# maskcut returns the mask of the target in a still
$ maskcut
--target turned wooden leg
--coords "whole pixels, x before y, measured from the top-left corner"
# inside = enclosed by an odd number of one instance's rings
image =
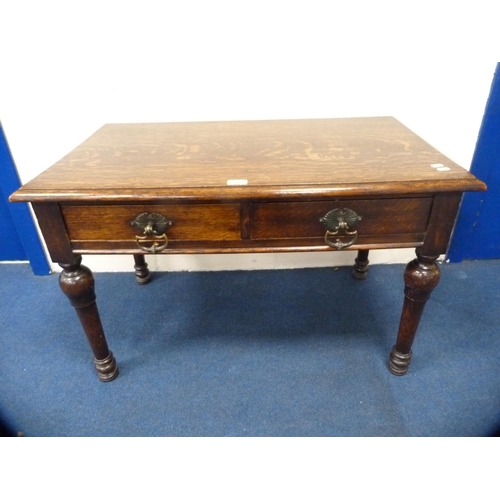
[[[99,379],[104,382],[110,381],[116,378],[119,372],[113,354],[109,351],[105,336],[95,301],[96,297],[94,291],[94,279],[90,269],[81,265],[81,258],[79,255],[73,264],[59,264],[63,269],[60,275],[59,283],[62,290],[69,299],[76,311],[92,350],[94,354],[94,361]]]
[[[134,254],[135,267],[134,265],[136,279],[138,284],[143,285],[149,283],[151,280],[150,272],[149,271],[148,266],[145,260],[145,256],[142,254]]]
[[[369,259],[368,261],[369,250],[359,250],[358,253],[356,260],[355,258],[355,263],[353,267],[353,275],[356,279],[361,280],[366,279],[368,271]]]
[[[423,257],[417,249],[417,258],[412,261],[407,265],[404,276],[405,284],[405,297],[396,344],[395,344],[391,351],[388,367],[392,374],[399,375],[403,375],[407,372],[411,359],[411,348],[420,320],[425,305],[432,292],[439,282],[440,276],[440,271],[436,263],[437,257]]]

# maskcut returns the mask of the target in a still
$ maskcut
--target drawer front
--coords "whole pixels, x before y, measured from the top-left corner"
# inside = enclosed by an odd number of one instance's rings
[[[253,240],[288,239],[299,238],[325,238],[326,226],[319,220],[329,212],[335,209],[351,209],[362,219],[356,225],[358,244],[384,242],[389,235],[407,235],[409,240],[418,241],[422,240],[426,229],[432,204],[432,198],[422,198],[377,199],[369,200],[344,200],[313,202],[293,202],[259,203],[252,204],[250,210],[250,235]]]
[[[240,208],[238,204],[206,204],[176,205],[136,205],[114,205],[82,206],[65,205],[61,207],[70,240],[75,241],[95,240],[106,241],[130,241],[131,245],[135,245],[135,238],[142,233],[140,228],[134,227],[131,223],[136,217],[143,213],[158,213],[173,223],[166,231],[169,241],[213,241],[236,240],[240,239]]]

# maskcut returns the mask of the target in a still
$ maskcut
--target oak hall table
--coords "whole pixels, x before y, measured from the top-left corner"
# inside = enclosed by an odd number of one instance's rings
[[[95,300],[93,274],[82,263],[81,254],[133,254],[138,283],[146,283],[150,276],[144,256],[149,254],[315,251],[357,250],[353,274],[360,279],[366,278],[369,249],[416,247],[416,258],[409,263],[404,274],[405,297],[397,339],[389,358],[389,370],[398,376],[406,373],[410,364],[412,344],[425,303],[440,279],[436,259],[446,251],[463,192],[485,190],[483,183],[418,137],[393,117],[368,118],[188,123],[107,124],[74,150],[12,195],[10,201],[31,202],[52,259],[62,267],[59,284],[76,310],[91,347],[100,381],[112,381],[118,374],[117,362],[108,348]]]

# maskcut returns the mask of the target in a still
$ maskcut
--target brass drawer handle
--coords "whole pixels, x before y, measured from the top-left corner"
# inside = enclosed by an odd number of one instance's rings
[[[151,253],[158,253],[165,249],[168,245],[168,239],[165,231],[174,223],[167,219],[162,215],[157,213],[150,213],[146,212],[137,216],[130,224],[144,231],[142,236],[136,236],[136,244],[143,251]],[[151,243],[148,247],[145,243]]]
[[[352,210],[344,208],[345,209],[334,209],[329,212],[323,217],[319,219],[327,228],[324,239],[326,244],[332,248],[339,250],[349,247],[355,243],[358,235],[357,230],[352,230],[362,218],[362,217]],[[348,241],[344,241],[340,240],[345,236],[352,238]],[[329,238],[336,237],[334,242]]]
[[[138,247],[142,250],[146,252],[152,253],[156,253],[160,252],[165,249],[168,245],[168,239],[165,233],[159,237],[159,240],[151,240],[151,236],[136,236],[136,242]],[[141,242],[152,242],[151,246],[147,246]]]

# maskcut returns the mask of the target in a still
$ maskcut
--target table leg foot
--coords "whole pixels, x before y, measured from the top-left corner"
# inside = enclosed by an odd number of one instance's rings
[[[399,376],[405,375],[407,373],[411,360],[412,353],[410,352],[406,354],[403,354],[397,351],[394,346],[391,351],[388,366],[389,371],[393,374]]]
[[[94,361],[98,376],[99,379],[103,382],[109,382],[113,380],[118,376],[119,372],[115,358],[110,350],[109,356],[101,360],[94,358]]]
[[[145,285],[151,281],[151,276],[145,258],[143,254],[134,254],[135,267],[134,265],[136,279],[137,283],[141,285]]]
[[[94,290],[94,279],[91,271],[86,267],[81,265],[81,256],[77,256],[73,262],[69,264],[60,264],[63,269],[60,275],[59,281],[61,289],[69,299],[71,304],[75,309],[88,341],[93,352],[98,376],[101,381],[110,381],[118,376],[118,371],[115,360],[108,347],[96,303],[96,298]]]
[[[366,279],[368,272],[368,268],[369,262],[368,258],[369,250],[359,250],[358,253],[356,260],[355,258],[355,263],[353,267],[353,276],[358,280],[362,280]]]

